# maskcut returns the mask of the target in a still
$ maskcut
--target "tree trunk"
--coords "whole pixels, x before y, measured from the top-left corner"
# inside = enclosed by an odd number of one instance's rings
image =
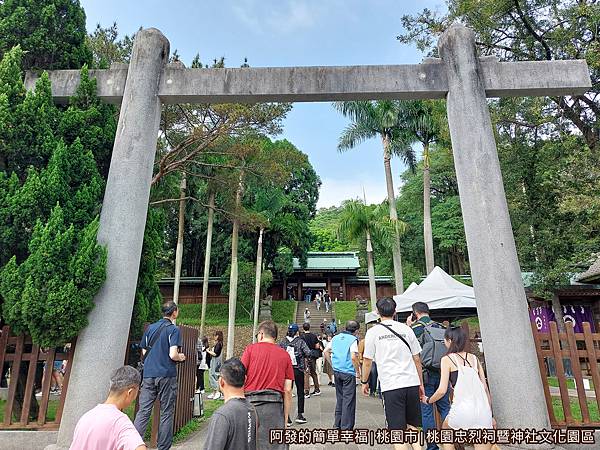
[[[564,333],[566,332],[565,325],[562,308],[558,294],[554,291],[552,298],[552,308],[554,312],[557,325],[559,332]]]
[[[431,273],[434,267],[433,239],[432,234],[431,213],[430,198],[431,184],[429,158],[429,145],[425,143],[424,148],[423,191],[424,210],[423,208],[424,220],[423,228],[426,268],[427,274]]]
[[[369,285],[371,310],[374,311],[376,310],[377,295],[376,286],[374,265],[373,250],[370,233],[367,229],[366,239],[367,243],[366,247],[367,255],[368,271],[369,281]]]
[[[400,243],[400,235],[398,227],[398,220],[393,183],[393,178],[391,168],[391,158],[389,137],[383,136],[382,138],[384,150],[384,165],[388,200],[390,213],[390,218],[394,225],[395,230],[393,240],[392,251],[393,255],[394,277],[396,293],[400,294],[404,292]]]
[[[179,297],[181,270],[182,266],[183,244],[184,225],[185,217],[185,207],[186,185],[186,178],[184,173],[180,185],[179,217],[178,230],[178,236],[176,249],[175,272],[174,282],[173,301],[177,304],[179,301]]]
[[[214,217],[215,199],[215,191],[211,190],[209,196],[209,203],[208,218],[204,268],[203,276],[202,297],[201,317],[200,326],[200,337],[204,337],[204,330],[209,283],[210,265],[212,242],[212,238]]]
[[[253,343],[256,342],[256,335],[258,326],[259,304],[260,300],[261,280],[262,264],[263,242],[263,236],[264,228],[261,227],[260,230],[258,242],[256,264],[255,296],[254,297],[254,308],[253,337]]]
[[[464,253],[460,251],[457,251],[457,255],[458,273],[462,275],[466,275],[466,270],[465,268],[466,262]]]
[[[240,219],[240,213],[243,185],[243,169],[240,173],[238,188],[236,193],[235,208],[235,214],[233,222],[232,240],[231,247],[231,265],[229,289],[229,304],[228,329],[226,359],[233,357],[234,344],[235,322],[236,305],[237,301],[238,269],[238,250]]]

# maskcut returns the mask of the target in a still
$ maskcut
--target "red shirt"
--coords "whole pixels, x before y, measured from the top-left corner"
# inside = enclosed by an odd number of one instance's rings
[[[242,362],[246,368],[247,372],[246,381],[244,388],[246,392],[269,389],[277,391],[283,394],[285,379],[294,380],[294,373],[289,354],[285,350],[275,343],[261,342],[247,346],[241,358]]]

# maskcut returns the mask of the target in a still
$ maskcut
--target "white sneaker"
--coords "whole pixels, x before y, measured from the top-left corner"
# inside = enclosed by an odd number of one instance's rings
[[[215,393],[212,393],[208,395],[207,398],[210,399],[214,399]]]

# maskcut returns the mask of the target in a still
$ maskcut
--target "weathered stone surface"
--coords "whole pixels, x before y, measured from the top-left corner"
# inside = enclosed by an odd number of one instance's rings
[[[5,450],[22,450],[26,449],[31,450],[42,450],[56,441],[58,433],[57,431],[18,431],[6,430],[4,431],[0,431],[0,449]]]
[[[76,422],[85,412],[104,400],[108,391],[110,374],[123,364],[125,354],[136,287],[149,197],[161,108],[158,92],[158,83],[169,54],[169,42],[157,29],[147,29],[137,33],[124,93],[124,100],[120,115],[101,215],[98,242],[107,246],[108,252],[107,275],[105,284],[95,299],[96,306],[89,315],[90,324],[79,336],[75,352],[69,387],[58,437],[58,448],[69,448]]]
[[[163,71],[158,95],[164,103],[204,103],[288,101],[292,102],[392,99],[444,98],[448,90],[448,80],[442,63],[435,59],[427,59],[423,64],[407,65],[326,67],[244,68],[210,69],[187,69],[170,65]],[[586,61],[545,61],[501,63],[487,57],[481,59],[481,72],[487,97],[538,95],[564,95],[584,92],[592,86]],[[97,79],[99,96],[109,102],[120,103],[125,83],[127,71],[120,68],[115,70],[98,70],[89,72]],[[53,95],[58,102],[66,102],[74,93],[79,81],[79,71],[50,71]],[[26,78],[27,88],[33,87],[36,76],[30,73]]]
[[[447,101],[447,111],[469,256],[478,310],[493,403],[493,411],[500,428],[550,428],[531,329],[527,305],[503,184],[491,120],[478,61],[475,55],[474,33],[466,27],[454,25],[442,37],[438,46],[448,74],[449,90]]]

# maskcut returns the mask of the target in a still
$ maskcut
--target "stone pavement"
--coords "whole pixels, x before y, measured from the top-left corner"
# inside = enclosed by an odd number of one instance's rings
[[[323,380],[325,384],[321,389],[322,395],[316,397],[312,396],[305,400],[305,416],[308,422],[302,425],[294,424],[293,428],[305,428],[312,429],[317,428],[328,429],[333,427],[335,411],[335,388],[327,385],[327,379],[324,375]],[[376,429],[385,427],[385,418],[384,418],[382,401],[377,398],[369,397],[364,396],[360,391],[360,386],[357,386],[357,394],[356,417],[355,429]],[[290,446],[290,450],[311,450],[334,449],[344,449],[348,450],[369,449],[377,450],[382,449],[390,449],[392,446],[376,446],[349,444],[326,444],[324,445],[294,445]],[[296,404],[294,401],[293,409],[291,414],[292,418],[295,418],[297,410]]]
[[[325,383],[321,390],[322,396],[312,396],[305,400],[305,416],[308,422],[302,425],[294,423],[293,428],[299,429],[304,428],[310,429],[319,428],[323,429],[332,428],[334,420],[335,402],[335,388],[327,385],[327,377],[323,375],[322,379]],[[356,429],[363,428],[377,429],[385,426],[382,402],[378,398],[366,397],[359,391],[359,385],[357,387]],[[389,450],[392,446],[375,446],[348,444],[325,445],[291,445],[290,450],[311,450],[332,449],[358,450],[366,449],[377,450],[384,449]],[[173,447],[178,450],[195,450],[202,449],[206,438],[208,421],[201,429],[186,441]],[[292,419],[296,417],[297,409],[296,399],[294,396],[291,414]]]

